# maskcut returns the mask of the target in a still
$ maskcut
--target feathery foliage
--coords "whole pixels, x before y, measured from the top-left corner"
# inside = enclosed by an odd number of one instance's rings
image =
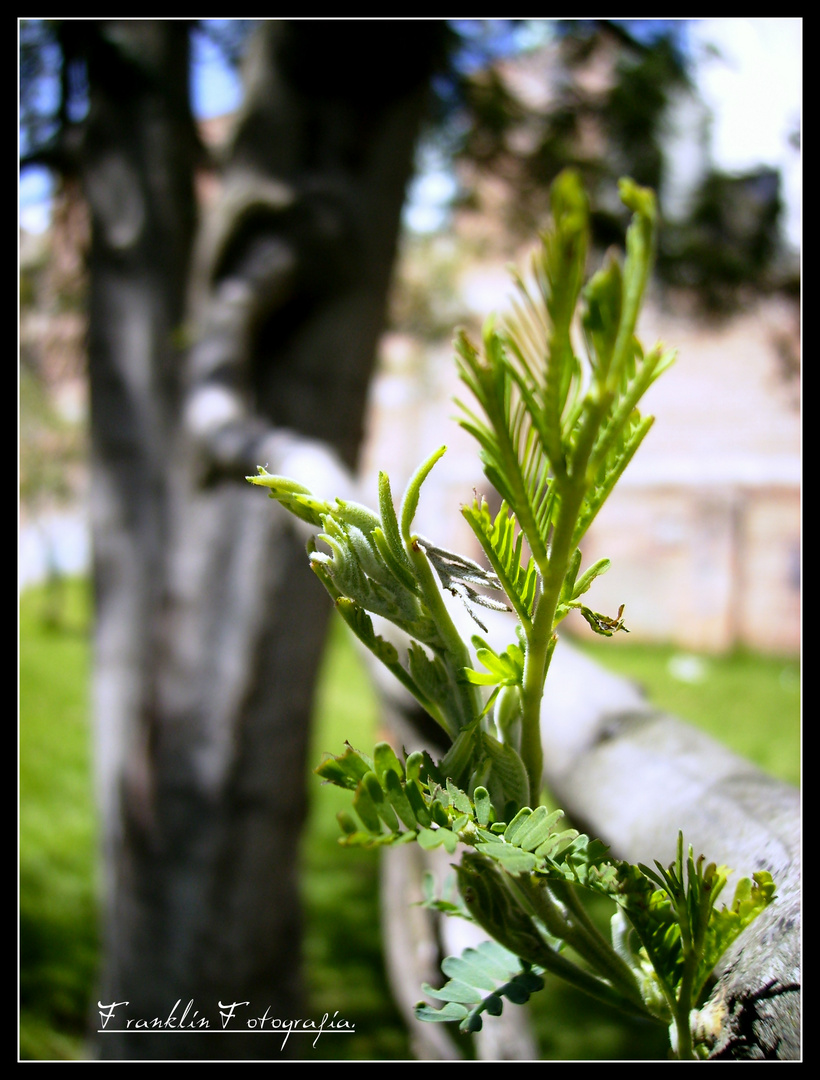
[[[517,277],[518,297],[508,319],[487,321],[480,348],[461,330],[455,340],[459,375],[476,402],[471,408],[460,402],[461,424],[476,440],[487,479],[504,500],[494,518],[483,496],[461,508],[489,564],[489,569],[412,531],[422,485],[446,448],[436,449],[411,478],[397,514],[387,476],[379,476],[378,513],[344,500],[323,503],[295,481],[266,474],[247,478],[320,533],[309,546],[310,563],[350,628],[440,726],[451,746],[438,762],[425,751],[399,757],[387,743],[378,744],[372,758],[351,747],[317,767],[318,776],[353,792],[352,811],[339,814],[343,844],[373,846],[418,842],[424,849],[468,847],[456,870],[464,907],[439,902],[439,910],[475,920],[493,941],[443,963],[450,980],[441,990],[424,989],[444,1007],[418,1006],[421,1020],[458,1020],[463,1031],[479,1030],[483,1014],[498,1015],[505,999],[524,1002],[550,972],[621,1010],[673,1027],[673,1048],[682,1059],[699,1056],[691,1022],[719,957],[774,896],[774,884],[765,872],[740,882],[731,907],[714,908],[729,871],[679,849],[675,864],[654,869],[611,860],[603,843],[558,825],[563,813],[541,805],[541,699],[560,623],[573,608],[603,637],[626,631],[623,604],[614,617],[595,611],[581,600],[610,563],[604,558],[582,572],[581,540],[653,423],[637,411],[644,392],[673,363],[675,352],[657,345],[646,354],[634,334],[652,263],[657,222],[654,194],[628,180],[621,181],[620,197],[633,214],[623,266],[613,254],[585,285],[590,220],[586,198],[576,174],[567,171],[556,180],[551,193],[552,221],[533,260],[531,283]],[[483,632],[480,609],[509,609],[517,615],[516,640],[501,651],[476,634],[467,645],[453,623],[442,593],[460,597]],[[611,943],[600,935],[582,905],[584,891],[603,893],[617,904]],[[400,646],[376,632],[373,615],[394,625],[406,638]],[[579,332],[585,349],[575,352]]]

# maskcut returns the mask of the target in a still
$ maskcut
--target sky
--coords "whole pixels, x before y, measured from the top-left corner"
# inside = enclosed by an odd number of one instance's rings
[[[800,132],[802,92],[802,18],[733,18],[698,20],[690,26],[695,82],[706,105],[712,112],[710,155],[720,169],[729,172],[750,170],[761,164],[776,166],[781,169],[786,207],[785,231],[788,242],[799,247],[801,193],[800,188],[801,166],[800,154],[789,141],[790,135]]]
[[[723,18],[675,21],[682,25],[677,44],[688,58],[693,81],[711,116],[709,158],[714,168],[729,173],[741,173],[766,165],[780,169],[785,207],[783,226],[785,239],[792,248],[799,251],[801,234],[801,156],[789,138],[800,131],[802,91],[802,18]],[[424,148],[428,159],[422,160],[405,213],[406,223],[416,232],[432,232],[446,221],[446,205],[455,192],[455,183],[444,161],[435,157],[435,148]],[[670,20],[623,20],[635,36],[645,41],[668,31]]]
[[[744,171],[764,164],[780,167],[786,204],[785,233],[790,245],[799,247],[801,154],[789,143],[789,135],[800,130],[802,90],[802,18],[724,18],[720,19],[687,20],[685,40],[691,58],[694,80],[711,114],[711,156],[714,166],[726,172]],[[196,115],[204,118],[234,111],[242,96],[237,78],[222,62],[214,45],[197,35],[192,73],[192,98]],[[445,205],[454,192],[454,181],[441,161],[421,159],[419,176],[412,189],[405,221],[419,231],[429,231],[442,223]],[[29,231],[42,232],[48,226],[50,180],[44,175],[27,169],[20,182],[20,225]],[[631,30],[638,21],[647,35],[664,28],[670,20],[629,20]]]

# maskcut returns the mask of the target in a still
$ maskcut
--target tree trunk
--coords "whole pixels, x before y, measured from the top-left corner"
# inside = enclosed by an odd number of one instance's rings
[[[304,1016],[299,975],[298,843],[305,812],[304,786],[309,715],[329,607],[304,558],[304,542],[275,506],[242,480],[258,464],[302,478],[317,489],[334,488],[355,464],[369,379],[384,313],[406,182],[442,24],[385,23],[368,35],[355,23],[262,23],[247,70],[248,97],[224,180],[224,193],[198,244],[190,293],[192,341],[185,379],[172,343],[179,342],[191,232],[193,155],[169,172],[188,136],[188,117],[169,96],[185,42],[179,23],[111,23],[99,37],[118,58],[117,71],[89,66],[94,108],[107,122],[90,129],[86,186],[94,221],[91,343],[95,573],[98,606],[96,687],[106,866],[105,967],[99,1001],[118,1005],[97,1045],[105,1058],[275,1058],[304,1053],[304,1044],[248,1030],[246,1021],[264,1014],[286,1020]],[[127,1020],[183,1019],[186,1026],[209,1020],[209,1033],[117,1033]],[[220,1005],[246,1002],[220,1039]],[[121,95],[115,82],[133,67],[148,74]]]
[[[154,759],[158,745],[157,676],[161,662],[160,613],[164,604],[166,560],[170,545],[169,463],[180,408],[181,356],[177,343],[184,313],[186,280],[195,228],[193,181],[196,141],[187,102],[188,28],[183,23],[141,22],[88,22],[82,45],[87,60],[90,106],[80,157],[81,182],[91,213],[91,246],[89,258],[89,372],[91,399],[91,517],[95,606],[95,666],[94,683],[100,811],[103,835],[106,968],[99,992],[102,1003],[141,999],[143,976],[132,964],[133,922],[157,891],[134,857],[146,862],[156,847]],[[116,1057],[138,1050],[133,1037],[127,1045],[108,1035],[98,1048]]]

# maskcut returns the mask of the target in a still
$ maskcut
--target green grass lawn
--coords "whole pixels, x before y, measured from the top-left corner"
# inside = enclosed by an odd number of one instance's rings
[[[20,608],[20,715],[19,738],[20,798],[19,834],[20,856],[20,1051],[23,1058],[71,1058],[79,1056],[97,962],[96,905],[96,821],[93,803],[92,760],[88,686],[89,656],[89,606],[87,589],[83,582],[70,582],[47,589],[32,589],[23,596]]]
[[[68,582],[61,593],[44,589],[27,590],[20,604],[20,1051],[28,1059],[68,1059],[82,1057],[82,1037],[93,990],[98,951],[96,928],[96,844],[88,690],[89,658],[87,589],[83,582]],[[362,1060],[400,1059],[408,1056],[407,1039],[386,985],[378,935],[378,866],[376,853],[339,847],[335,812],[349,804],[345,793],[309,777],[311,811],[303,846],[306,972],[312,1016],[337,1010],[356,1024],[355,1038],[324,1039],[323,1054]],[[799,775],[799,678],[797,662],[743,654],[681,661],[678,649],[605,643],[588,647],[601,662],[639,681],[657,705],[705,728],[777,776],[796,783]],[[656,1058],[663,1053],[665,1034],[626,1026],[610,1012],[571,993],[550,987],[533,999],[543,1057],[554,1059]],[[324,751],[339,753],[346,739],[368,751],[376,739],[377,704],[342,624],[334,624],[318,690],[311,761],[317,765]]]
[[[767,657],[741,650],[714,656],[695,656],[673,646],[636,644],[597,639],[581,645],[585,652],[606,667],[637,682],[656,706],[697,726],[776,777],[796,785],[800,782],[800,672],[798,658]]]

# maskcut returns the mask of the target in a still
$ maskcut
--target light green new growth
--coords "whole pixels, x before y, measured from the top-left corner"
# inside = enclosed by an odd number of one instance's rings
[[[450,982],[430,995],[447,1002],[440,1011],[421,1004],[416,1013],[423,1020],[458,1020],[464,1031],[479,1030],[484,1012],[497,1016],[505,998],[518,1003],[540,988],[548,971],[625,1011],[672,1025],[677,1056],[691,1059],[704,1051],[692,1043],[690,1014],[701,1002],[712,970],[725,949],[771,900],[775,888],[767,873],[739,883],[732,907],[714,910],[728,871],[684,856],[681,837],[676,864],[656,871],[610,860],[603,845],[571,830],[555,830],[562,813],[541,807],[541,701],[560,622],[575,608],[599,635],[625,631],[622,606],[614,617],[596,612],[581,600],[610,562],[602,559],[582,573],[580,542],[652,424],[636,408],[649,385],[673,363],[675,352],[657,345],[646,355],[634,334],[655,247],[656,215],[654,193],[622,179],[620,197],[633,214],[623,267],[614,256],[584,285],[589,236],[589,206],[577,175],[565,171],[551,188],[552,222],[533,261],[531,284],[517,278],[518,298],[507,320],[486,322],[480,349],[462,330],[456,337],[458,373],[476,402],[461,407],[461,424],[477,441],[486,477],[504,500],[494,517],[481,496],[462,508],[490,567],[440,547],[412,530],[422,484],[446,448],[437,448],[411,479],[397,515],[387,475],[379,477],[379,513],[347,501],[321,502],[297,482],[266,473],[247,478],[297,516],[322,530],[309,549],[310,562],[347,624],[441,727],[451,746],[437,763],[427,752],[410,754],[403,763],[385,742],[371,759],[350,747],[315,770],[325,779],[352,791],[354,814],[339,815],[344,844],[418,843],[455,853],[458,843],[470,846],[457,871],[464,908],[452,911],[477,921],[496,943],[444,962]],[[445,591],[460,597],[482,631],[481,608],[510,609],[517,617],[516,640],[498,653],[482,636],[463,641],[442,598]],[[594,928],[580,900],[584,889],[605,893],[619,905],[610,944]],[[410,638],[404,654],[374,630],[372,615],[386,618]],[[572,338],[580,329],[584,344],[583,363]],[[578,961],[562,955],[570,945]]]

